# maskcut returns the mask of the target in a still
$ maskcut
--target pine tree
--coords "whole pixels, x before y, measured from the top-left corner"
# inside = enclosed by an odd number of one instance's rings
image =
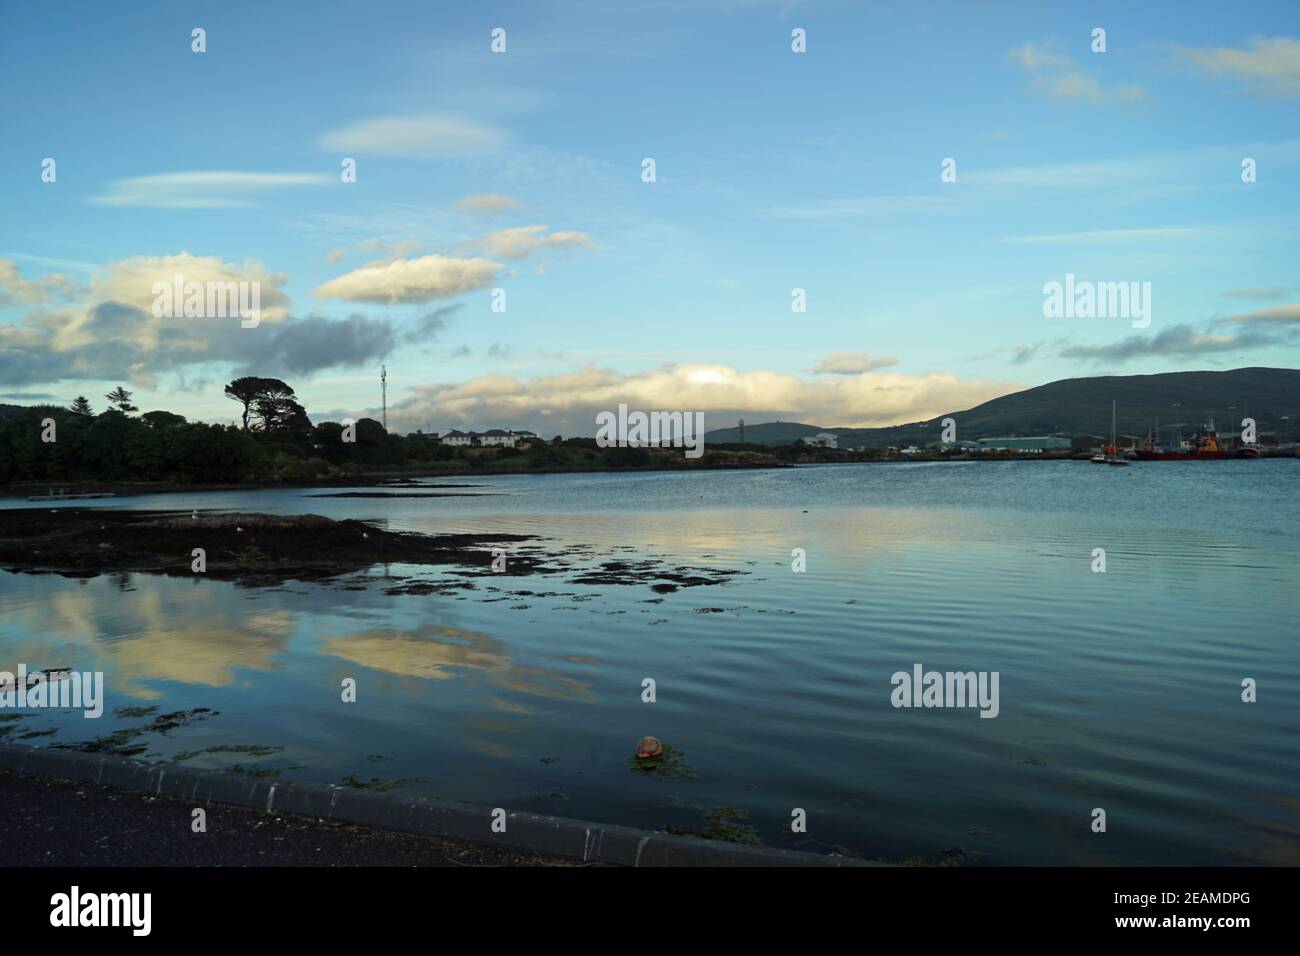
[[[71,410],[75,413],[82,416],[89,417],[93,417],[93,411],[88,400],[85,396],[78,396],[71,405]]]
[[[122,413],[127,414],[138,411],[137,407],[131,404],[132,393],[119,386],[105,396],[110,403],[117,406]]]

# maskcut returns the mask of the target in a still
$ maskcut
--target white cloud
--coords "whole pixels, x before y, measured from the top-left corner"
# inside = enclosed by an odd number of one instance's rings
[[[809,381],[788,373],[764,370],[742,371],[724,364],[679,364],[627,374],[589,366],[564,374],[526,379],[495,373],[457,384],[440,384],[416,388],[416,396],[388,413],[402,427],[422,427],[429,422],[472,426],[505,423],[553,434],[594,435],[596,413],[625,403],[644,410],[704,411],[707,429],[733,424],[737,416],[761,420],[766,417],[845,427],[881,426],[929,419],[943,413],[969,408],[1025,387],[1013,382],[960,381],[951,372],[910,375],[875,371],[828,380]]]
[[[1227,316],[1226,321],[1253,323],[1300,323],[1300,303],[1292,303],[1271,308]]]
[[[526,258],[534,251],[547,248],[578,248],[591,246],[590,235],[577,231],[561,231],[545,234],[549,225],[533,225],[499,230],[477,241],[474,245],[488,254],[505,258],[519,259]]]
[[[936,209],[954,204],[958,201],[947,197],[915,195],[845,197],[815,200],[784,205],[770,209],[764,214],[768,218],[803,220],[829,220],[892,215],[918,212],[927,209]]]
[[[873,371],[877,369],[897,365],[897,359],[892,357],[876,357],[863,352],[836,352],[828,355],[813,369],[813,373],[824,374],[849,375]]]
[[[20,273],[16,264],[12,259],[0,258],[0,307],[30,305],[39,305],[55,300],[69,300],[84,294],[86,287],[66,274],[52,274],[33,279],[26,279]]]
[[[371,154],[404,157],[447,158],[470,155],[492,151],[505,143],[509,137],[502,129],[451,116],[389,116],[361,120],[322,135],[320,143],[324,148],[344,153]]]
[[[108,192],[91,198],[90,202],[95,205],[186,209],[203,208],[249,208],[257,205],[250,196],[275,189],[329,184],[337,180],[325,173],[257,173],[230,171],[199,171],[150,175],[117,180],[110,184]]]
[[[1031,71],[1037,71],[1041,69],[1067,69],[1072,66],[1072,61],[1067,57],[1057,54],[1051,50],[1049,42],[1037,43],[1033,41],[1028,41],[1021,46],[1008,51],[1008,58],[1019,62],[1021,66]]]
[[[1030,235],[1007,238],[1003,241],[1016,244],[1078,244],[1135,242],[1197,237],[1205,234],[1205,230],[1199,228],[1183,227],[1162,227],[1160,228],[1147,228],[1096,230],[1073,233]]]
[[[242,282],[258,283],[261,307],[261,321],[277,322],[287,317],[290,300],[281,288],[288,279],[285,275],[271,272],[264,264],[255,260],[246,260],[242,263],[226,262],[214,256],[200,257],[183,251],[177,255],[158,257],[135,257],[108,263],[92,282],[91,295],[95,301],[120,303],[150,314],[155,297],[153,286],[158,282],[173,284],[176,277],[181,276],[184,282]]]
[[[195,366],[229,366],[232,374],[312,375],[326,369],[367,366],[387,356],[404,343],[432,341],[445,330],[455,307],[440,309],[412,322],[355,313],[341,319],[289,315],[290,300],[281,288],[286,279],[253,259],[238,263],[181,253],[172,256],[135,258],[108,263],[97,269],[87,296],[67,308],[32,307],[16,322],[0,323],[0,381],[16,384],[70,380],[126,381],[152,391],[166,374],[179,377]],[[247,282],[259,284],[261,320],[255,327],[244,327],[240,318],[153,316],[153,285],[159,281],[173,286],[176,275],[189,282]]]
[[[1248,49],[1228,47],[1202,48],[1175,47],[1174,58],[1210,75],[1228,75],[1246,82],[1248,90],[1258,94],[1288,98],[1300,98],[1300,42],[1292,37],[1252,37]]]
[[[455,208],[462,211],[477,214],[493,214],[508,211],[522,209],[524,204],[519,200],[507,195],[499,194],[468,195],[455,203]]]
[[[430,255],[413,259],[399,259],[373,262],[323,284],[315,290],[317,297],[376,303],[426,303],[436,299],[447,298],[489,286],[502,265],[483,258],[462,259],[438,255]]]
[[[1053,99],[1064,101],[1085,101],[1094,105],[1101,105],[1107,102],[1121,102],[1130,103],[1148,99],[1148,92],[1137,84],[1124,84],[1105,90],[1095,77],[1082,71],[1070,57],[1055,52],[1050,42],[1037,43],[1030,41],[1007,52],[1007,59],[1016,63],[1031,74],[1033,86]]]

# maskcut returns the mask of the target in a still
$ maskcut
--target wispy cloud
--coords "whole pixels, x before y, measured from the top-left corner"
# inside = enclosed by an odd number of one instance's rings
[[[956,199],[947,197],[914,195],[847,197],[812,200],[773,207],[762,214],[767,218],[802,220],[828,220],[890,215],[927,209],[937,209],[957,203]]]
[[[1010,355],[1009,363],[1015,365],[1025,365],[1038,355],[1045,343],[1039,342],[1031,345],[1007,346],[990,350],[971,357],[976,361],[983,361],[1004,354]]]
[[[483,258],[464,259],[438,255],[431,255],[413,259],[399,259],[373,262],[323,284],[315,290],[317,297],[384,304],[426,303],[436,299],[448,298],[489,286],[502,265]]]
[[[533,252],[544,249],[590,247],[591,241],[589,234],[578,231],[558,231],[547,234],[548,225],[533,225],[499,230],[471,244],[487,254],[504,258],[521,259],[529,257]]]
[[[1070,102],[1084,101],[1096,106],[1112,103],[1133,103],[1148,99],[1148,91],[1136,84],[1119,84],[1105,89],[1095,76],[1082,70],[1071,58],[1054,50],[1050,41],[1039,42],[1029,41],[1008,51],[1007,60],[1016,63],[1030,74],[1033,87],[1055,100]]]
[[[468,195],[455,203],[455,208],[461,211],[476,214],[491,214],[522,209],[524,204],[519,200],[507,195],[499,194]]]
[[[338,180],[326,173],[270,173],[227,171],[197,171],[149,175],[118,180],[111,183],[107,192],[88,200],[95,205],[186,209],[207,208],[249,208],[258,205],[252,197],[277,189],[324,185]]]
[[[1300,323],[1300,303],[1293,303],[1280,306],[1227,316],[1224,321],[1243,323]]]
[[[453,158],[493,151],[508,142],[508,134],[499,128],[452,116],[387,116],[360,120],[321,136],[320,145],[327,149],[343,153],[429,158]]]
[[[893,357],[885,357],[873,356],[864,352],[837,352],[827,355],[812,371],[816,374],[854,375],[896,365],[899,361]]]
[[[1225,291],[1219,294],[1224,297],[1233,298],[1268,300],[1284,298],[1296,287],[1288,286],[1262,287],[1233,289]]]
[[[1206,230],[1194,227],[1164,227],[1162,228],[1147,228],[1096,230],[1072,233],[1032,235],[1009,237],[1002,241],[1015,244],[1106,244],[1199,237],[1206,234]]]
[[[1207,331],[1198,331],[1185,323],[1168,328],[1153,336],[1137,334],[1113,343],[1098,345],[1073,345],[1060,350],[1060,357],[1096,362],[1122,362],[1151,357],[1170,357],[1187,358],[1219,353],[1239,352],[1246,349],[1276,345],[1278,337],[1263,329],[1246,329],[1236,334],[1218,334]]]
[[[1279,36],[1275,37],[1253,37],[1248,42],[1248,48],[1228,47],[1204,48],[1175,47],[1173,56],[1175,63],[1181,63],[1208,75],[1228,77],[1242,82],[1246,91],[1256,95],[1290,98],[1300,98],[1300,41],[1292,37]]]

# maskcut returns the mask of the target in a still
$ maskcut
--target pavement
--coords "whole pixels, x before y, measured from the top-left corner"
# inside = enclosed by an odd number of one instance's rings
[[[602,865],[433,837],[218,804],[205,804],[206,833],[192,832],[194,804],[182,800],[0,770],[0,844],[6,847],[5,866],[196,866],[203,867],[310,866],[513,867]]]

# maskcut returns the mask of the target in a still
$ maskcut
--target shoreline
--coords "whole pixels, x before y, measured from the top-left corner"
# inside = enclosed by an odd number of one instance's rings
[[[47,779],[166,799],[173,813],[184,814],[177,845],[191,846],[190,807],[240,809],[262,821],[287,815],[332,826],[344,824],[409,835],[410,840],[434,838],[486,853],[619,866],[733,866],[878,867],[890,864],[850,857],[755,846],[511,810],[312,783],[252,780],[235,774],[151,764],[127,758],[60,751],[15,744],[0,744],[0,798],[10,774],[22,780]],[[157,802],[150,811],[132,813],[135,823],[144,823],[155,840],[152,822],[141,818],[156,815]],[[504,813],[504,832],[498,832],[491,824]]]
[[[400,488],[409,482],[431,479],[462,479],[475,483],[411,486],[433,491],[479,487],[478,482],[497,477],[527,475],[679,473],[701,471],[764,470],[829,465],[889,465],[913,463],[978,463],[1064,461],[1089,462],[1091,454],[1074,453],[1069,455],[959,456],[920,455],[896,458],[872,458],[848,461],[837,460],[748,464],[701,465],[686,467],[563,468],[477,469],[436,470],[420,469],[366,473],[348,476],[331,476],[305,480],[212,483],[79,481],[71,480],[14,483],[0,486],[0,501],[25,501],[28,495],[45,493],[52,489],[64,490],[71,494],[110,493],[119,498],[164,494],[262,490],[284,488]],[[1288,449],[1280,453],[1264,453],[1259,460],[1295,459],[1299,456]],[[42,506],[51,502],[31,502],[32,506]],[[1221,461],[1247,460],[1230,457]]]

